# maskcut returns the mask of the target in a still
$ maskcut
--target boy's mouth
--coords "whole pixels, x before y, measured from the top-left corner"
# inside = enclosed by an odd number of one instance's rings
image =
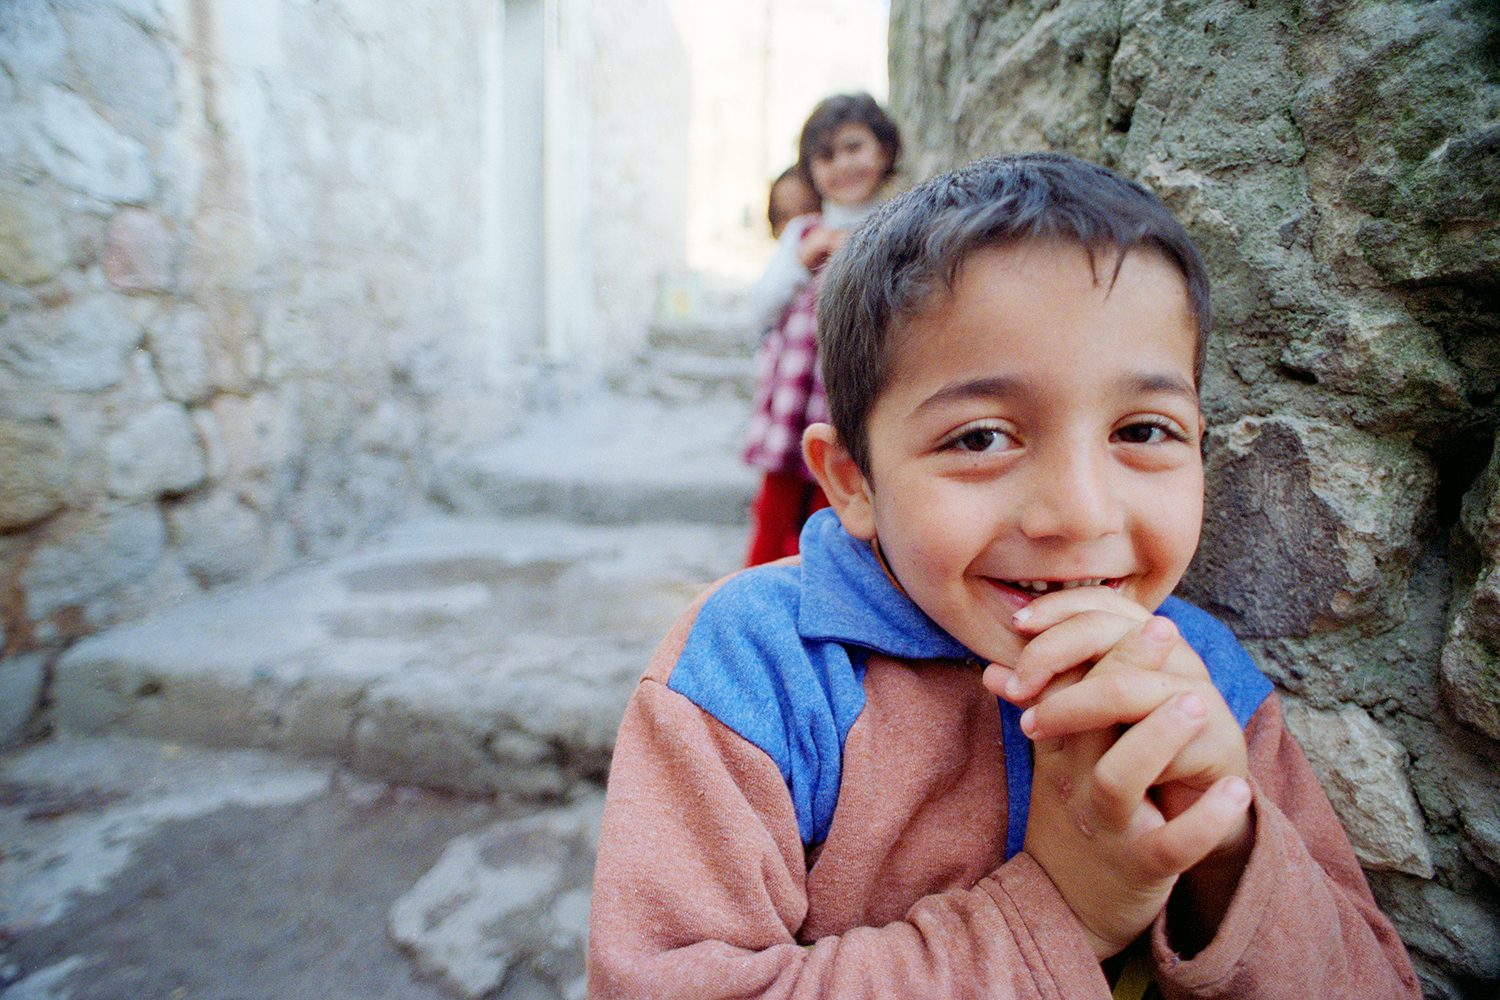
[[[1062,590],[1075,589],[1079,587],[1104,585],[1116,588],[1123,582],[1123,578],[1084,578],[1064,581],[1054,580],[999,580],[1000,584],[1031,596],[1038,596]]]

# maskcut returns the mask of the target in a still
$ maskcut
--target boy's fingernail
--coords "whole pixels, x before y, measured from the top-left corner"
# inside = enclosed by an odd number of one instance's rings
[[[1018,625],[1022,625],[1032,617],[1032,612],[1029,606],[1020,609],[1015,612],[1012,617],[1013,624]]]
[[[1179,702],[1179,707],[1186,715],[1199,719],[1207,713],[1207,705],[1201,696],[1195,693],[1187,693],[1182,696]]]
[[[1003,690],[1007,699],[1014,700],[1020,697],[1023,691],[1022,685],[1018,678],[1013,676],[1005,682]]]
[[[1028,709],[1023,712],[1020,720],[1020,724],[1023,732],[1029,737],[1034,737],[1037,723],[1034,709]]]
[[[1243,778],[1233,777],[1226,782],[1225,789],[1226,793],[1235,804],[1243,804],[1249,802],[1251,798],[1251,790],[1248,784]]]
[[[1170,620],[1161,616],[1153,616],[1142,626],[1142,635],[1151,640],[1158,642],[1166,642],[1175,638],[1175,627]]]

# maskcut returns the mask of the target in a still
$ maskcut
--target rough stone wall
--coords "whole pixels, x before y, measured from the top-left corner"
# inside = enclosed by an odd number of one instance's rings
[[[1437,2],[1238,0],[897,0],[892,5],[892,102],[910,140],[911,164],[920,176],[991,152],[1055,148],[1110,164],[1154,188],[1186,223],[1206,253],[1214,279],[1214,330],[1204,388],[1210,492],[1204,542],[1183,592],[1229,621],[1279,685],[1293,726],[1339,809],[1378,895],[1411,946],[1431,997],[1493,996],[1500,972],[1500,471],[1495,444],[1500,334],[1500,20],[1484,0]]]

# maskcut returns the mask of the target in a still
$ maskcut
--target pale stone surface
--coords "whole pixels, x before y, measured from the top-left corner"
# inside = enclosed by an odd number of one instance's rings
[[[170,236],[159,215],[140,209],[125,209],[118,213],[110,223],[104,261],[105,271],[111,283],[122,291],[168,291],[173,281]]]
[[[240,556],[181,522],[196,551],[170,554],[198,578],[220,584],[286,565],[291,558],[342,552],[386,523],[425,510],[433,461],[452,449],[492,442],[524,418],[534,371],[562,366],[592,373],[641,343],[660,274],[681,270],[687,54],[672,40],[667,4],[609,2],[571,8],[561,23],[549,87],[549,200],[548,331],[517,314],[503,287],[512,258],[534,259],[543,234],[509,229],[509,205],[540,202],[541,189],[506,187],[516,94],[542,102],[505,56],[504,6],[480,0],[358,3],[354,19],[339,5],[233,0],[162,4],[155,0],[13,1],[0,15],[0,365],[8,420],[56,419],[80,464],[59,509],[59,490],[29,474],[8,483],[6,526],[34,532],[40,518],[63,511],[102,524],[126,495],[199,488],[182,469],[122,470],[119,453],[133,417],[163,400],[186,406],[208,451],[206,484],[266,522],[255,532],[242,514],[234,530],[257,548]],[[138,604],[139,592],[93,596],[81,617],[99,623]],[[149,353],[155,376],[129,363],[138,345]],[[657,108],[646,126],[635,120],[641,107]]]
[[[1492,739],[1500,740],[1500,446],[1491,453],[1489,465],[1464,500],[1456,546],[1467,592],[1460,588],[1442,657],[1442,680],[1448,704],[1457,717]]]
[[[47,0],[13,0],[7,4],[4,18],[0,20],[0,63],[14,76],[28,82],[46,78],[60,66],[68,51],[68,39],[52,3]]]
[[[1303,749],[1348,834],[1361,863],[1368,868],[1400,871],[1426,878],[1433,876],[1433,864],[1425,839],[1425,824],[1405,774],[1406,754],[1403,748],[1385,735],[1365,711],[1352,704],[1335,713],[1313,709],[1295,699],[1283,697],[1287,725]]]
[[[0,363],[22,377],[65,391],[88,392],[111,388],[125,375],[127,359],[143,333],[139,324],[126,306],[105,295],[92,295],[73,302],[59,310],[16,312],[0,319]]]
[[[136,204],[143,203],[153,191],[155,179],[148,153],[140,143],[116,131],[79,96],[50,86],[41,95],[38,126],[31,134],[31,149],[52,176],[75,190],[106,202]]]
[[[1398,930],[1411,947],[1452,967],[1467,970],[1478,979],[1492,983],[1500,976],[1500,927],[1492,913],[1481,901],[1460,895],[1434,882],[1409,879],[1386,887],[1381,900],[1383,907],[1393,918]]]
[[[198,306],[187,304],[165,310],[153,319],[147,329],[145,342],[153,361],[165,395],[170,399],[185,403],[196,403],[206,400],[215,388],[210,379],[209,368],[204,345],[209,323],[206,313]]]
[[[70,451],[65,437],[59,429],[46,423],[14,421],[0,418],[0,468],[5,472],[0,477],[0,529],[13,529],[33,523],[63,508],[69,493],[68,459]]]
[[[44,537],[23,567],[19,581],[28,594],[28,612],[39,622],[59,613],[70,614],[79,611],[92,599],[152,574],[165,552],[165,531],[160,513],[154,505],[129,505],[102,512],[99,516],[63,514],[49,522]]]
[[[0,918],[6,926],[20,929],[53,921],[65,911],[73,894],[103,890],[112,876],[129,863],[139,837],[172,819],[201,815],[230,804],[257,805],[288,803],[315,796],[329,787],[328,769],[306,764],[291,764],[251,752],[215,756],[177,746],[122,739],[107,742],[64,738],[6,759],[1,773],[10,785],[65,789],[94,790],[98,801],[54,824],[25,823],[20,810],[8,809],[1,819],[8,849],[0,864],[8,890],[0,904]]]
[[[27,735],[27,724],[40,705],[45,680],[46,656],[40,653],[27,653],[10,657],[0,657],[0,748],[8,747],[23,740]]]
[[[456,839],[436,866],[390,909],[389,926],[392,937],[412,952],[420,969],[437,977],[462,997],[478,1000],[491,994],[521,967],[564,997],[582,996],[587,934],[588,889],[591,884],[604,796],[593,792],[565,809],[550,809],[531,817],[502,821],[481,832]]]
[[[166,45],[151,24],[161,19],[153,4],[135,0],[134,5],[117,1],[113,3],[74,4],[62,5],[59,14],[69,39],[71,59],[79,76],[88,81],[89,89],[99,102],[102,115],[125,134],[149,146],[159,131],[169,125],[176,108],[174,72]]]
[[[61,214],[56,207],[44,201],[39,190],[0,178],[0,280],[24,284],[40,281],[53,276],[68,262],[69,255]]]
[[[1243,638],[1322,631],[1352,621],[1388,627],[1402,615],[1402,586],[1422,546],[1422,533],[1429,519],[1437,480],[1429,459],[1409,446],[1347,428],[1288,417],[1248,418],[1214,429],[1206,452],[1210,484],[1204,530],[1210,541],[1197,558],[1187,594],[1221,613]]]
[[[594,529],[540,521],[505,524],[458,520],[414,524],[367,553],[276,578],[257,588],[215,594],[78,642],[63,654],[54,671],[51,717],[63,728],[86,733],[120,732],[213,745],[257,746],[341,759],[365,772],[464,791],[534,796],[564,796],[579,780],[603,778],[623,707],[656,643],[699,588],[736,567],[743,551],[743,529],[675,524]]]
[[[178,404],[162,402],[135,417],[105,442],[108,486],[112,495],[125,500],[152,498],[168,493],[183,492],[204,483],[205,460],[196,427],[186,409]]]
[[[201,585],[210,587],[249,577],[266,559],[270,550],[270,540],[263,519],[229,490],[216,490],[208,495],[172,505],[166,512],[169,535],[186,568]]]

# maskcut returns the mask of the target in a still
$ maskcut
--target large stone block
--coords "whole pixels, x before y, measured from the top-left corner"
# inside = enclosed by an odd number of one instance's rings
[[[194,420],[181,404],[161,402],[133,418],[105,441],[107,485],[112,495],[125,500],[147,499],[170,493],[180,493],[202,484],[205,480],[206,468],[203,448]]]
[[[419,967],[459,995],[473,1000],[491,996],[520,974],[534,976],[566,1000],[583,1000],[589,897],[603,809],[602,796],[594,792],[566,808],[550,809],[530,817],[503,821],[479,833],[454,839],[436,866],[391,907],[388,922],[391,937],[413,953]]]
[[[209,329],[209,319],[204,310],[190,302],[177,302],[160,312],[148,326],[145,343],[154,363],[156,374],[165,395],[172,400],[185,403],[202,402],[210,396],[214,387],[205,342]]]
[[[0,319],[0,364],[22,377],[64,391],[93,392],[109,388],[119,383],[127,371],[127,358],[142,336],[142,326],[120,300],[111,295],[90,295],[74,300],[59,309],[18,311]]]
[[[52,424],[23,422],[0,419],[0,500],[0,530],[11,530],[36,522],[64,508],[69,494],[68,458],[70,449],[62,431]]]
[[[1500,740],[1500,568],[1491,566],[1480,579],[1457,610],[1442,654],[1441,673],[1445,698],[1456,717],[1492,739]]]
[[[86,618],[89,602],[149,576],[164,556],[166,537],[162,518],[153,504],[68,513],[53,520],[20,572],[19,582],[26,594],[28,613],[34,622],[61,615],[70,619]]]
[[[155,5],[136,2],[137,11],[118,1],[107,3],[61,5],[61,18],[69,38],[72,61],[76,69],[76,86],[125,134],[147,145],[170,125],[177,109],[174,66],[164,40],[149,29],[152,22],[161,20],[161,14],[147,9]]]
[[[39,189],[18,184],[6,179],[0,179],[0,280],[22,284],[38,282],[56,275],[69,261],[69,252],[63,219],[56,206],[46,200]]]
[[[19,743],[28,736],[28,725],[33,715],[40,707],[45,686],[47,655],[37,652],[8,656],[0,656],[0,749]]]
[[[1478,899],[1463,896],[1435,882],[1400,878],[1382,884],[1379,900],[1384,910],[1391,915],[1398,931],[1408,946],[1436,959],[1446,967],[1472,979],[1476,984],[1493,983],[1500,977],[1500,924],[1486,905]],[[1465,995],[1478,999],[1494,994],[1474,992]]]
[[[1444,693],[1449,707],[1459,719],[1489,737],[1500,741],[1500,447],[1494,448],[1488,466],[1464,497],[1455,545],[1460,578],[1446,645],[1442,650],[1441,673]]]
[[[1221,613],[1242,637],[1261,638],[1310,634],[1351,622],[1376,631],[1390,626],[1399,616],[1407,579],[1431,514],[1436,478],[1428,460],[1413,448],[1353,431],[1286,418],[1249,418],[1212,430],[1207,449],[1208,490],[1203,543],[1184,584],[1186,594]]]
[[[164,292],[170,290],[173,279],[171,236],[159,215],[142,209],[128,208],[116,214],[109,224],[104,259],[105,272],[114,287],[129,292]]]
[[[209,496],[180,502],[167,507],[166,516],[173,547],[186,568],[199,583],[205,586],[216,586],[244,578],[264,562],[267,556],[268,536],[261,516],[241,502],[230,488],[211,492]]]
[[[1287,726],[1298,740],[1344,826],[1360,862],[1368,868],[1400,871],[1430,879],[1434,866],[1426,840],[1424,822],[1405,772],[1407,757],[1403,747],[1385,735],[1367,713],[1352,704],[1335,713],[1313,709],[1295,699],[1282,696]]]
[[[15,79],[25,85],[51,79],[60,71],[69,49],[69,40],[57,15],[54,4],[48,0],[7,0],[0,21],[0,65]]]
[[[140,143],[116,131],[81,97],[57,88],[47,88],[41,96],[38,125],[30,134],[31,148],[50,175],[64,185],[103,202],[119,204],[142,204],[152,194],[156,180],[149,153]]]

